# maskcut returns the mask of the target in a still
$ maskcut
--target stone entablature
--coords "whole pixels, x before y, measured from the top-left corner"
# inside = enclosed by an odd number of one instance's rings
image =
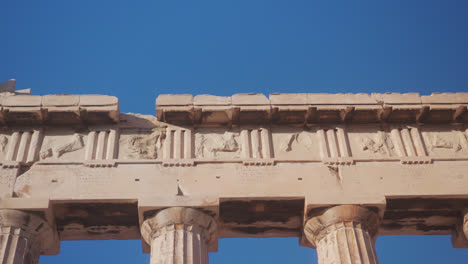
[[[97,239],[140,239],[142,231],[144,251],[148,253],[151,244],[167,249],[164,257],[153,255],[152,263],[173,258],[185,263],[206,263],[205,250],[214,251],[217,237],[300,237],[303,246],[326,245],[350,232],[359,240],[348,240],[348,246],[367,246],[368,261],[376,263],[373,246],[376,235],[403,234],[453,234],[454,247],[468,247],[466,211],[468,207],[468,93],[420,95],[414,94],[285,94],[272,94],[269,99],[259,94],[241,94],[230,97],[178,95],[160,95],[156,101],[157,116],[119,113],[118,101],[115,97],[96,95],[57,95],[33,96],[24,91],[15,91],[13,81],[0,85],[0,210],[19,210],[24,214],[40,215],[62,240]],[[336,219],[325,226],[319,240],[310,232],[320,219]],[[175,249],[199,253],[197,258],[181,258],[170,254]],[[177,235],[205,243],[206,247],[191,247],[186,240],[177,240]],[[334,252],[341,257],[354,253],[336,248],[322,248],[320,252]],[[370,222],[360,216],[376,219],[371,230],[367,229]],[[183,219],[174,212],[204,220]],[[159,234],[174,242],[169,246]],[[42,254],[52,254],[59,249],[54,248]],[[210,229],[210,239],[206,242],[207,233],[206,228]]]
[[[15,83],[14,79],[0,85],[0,125],[30,125],[53,125],[70,126],[83,123],[90,124],[114,123],[119,121],[119,104],[117,97],[102,95],[53,95],[39,96],[31,95],[29,90],[14,91]]]
[[[100,163],[110,166],[105,162],[131,162],[161,163],[167,166],[192,166],[197,163],[242,163],[246,165],[272,165],[279,162],[320,162],[331,165],[350,164],[357,162],[395,161],[407,164],[423,164],[435,161],[468,160],[468,126],[463,123],[425,124],[421,123],[319,124],[310,124],[305,127],[262,125],[243,125],[227,127],[218,127],[180,126],[157,121],[154,117],[129,114],[120,114],[120,123],[104,125],[81,123],[79,127],[42,125],[27,126],[10,124],[0,130],[0,163],[8,164],[18,162],[26,165],[60,163],[81,163],[99,166]]]
[[[279,125],[292,125],[356,123],[468,123],[468,93],[435,93],[429,96],[421,96],[416,93],[401,94],[397,93],[373,94],[270,94],[269,98],[262,94],[251,94],[237,94],[230,97],[226,97],[207,95],[160,95],[156,100],[156,105],[158,120],[174,124],[184,125],[209,126],[253,124],[262,125],[268,124]]]

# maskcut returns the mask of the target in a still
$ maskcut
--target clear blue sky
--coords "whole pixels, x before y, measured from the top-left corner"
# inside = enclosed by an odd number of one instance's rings
[[[331,93],[416,92],[427,94],[434,92],[468,92],[468,0],[432,1],[428,0],[356,1],[343,0],[299,1],[250,0],[184,1],[126,1],[0,0],[0,82],[16,77],[18,89],[32,88],[34,94],[77,94],[96,93],[114,95],[120,98],[122,112],[155,114],[154,100],[158,94],[179,93],[228,95],[246,92],[270,93],[275,92],[327,92]],[[211,263],[316,263],[315,250],[299,247],[296,239],[286,239],[224,239],[220,241],[219,252],[211,255]],[[468,263],[468,249],[452,249],[448,236],[436,237],[379,237],[376,245],[381,263]],[[150,256],[142,254],[139,241],[109,241],[105,242],[63,242],[60,256],[42,257],[41,264],[66,263],[148,263]]]

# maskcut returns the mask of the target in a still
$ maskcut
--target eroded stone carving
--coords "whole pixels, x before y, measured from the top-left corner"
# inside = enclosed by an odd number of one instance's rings
[[[120,143],[124,158],[135,159],[154,159],[158,158],[158,150],[162,149],[162,142],[164,135],[161,131],[156,130],[149,134],[138,134],[129,136],[121,135]]]
[[[4,135],[0,135],[0,152],[5,153],[7,149],[6,148],[6,147],[8,143],[8,138]]]
[[[240,153],[240,145],[238,142],[239,133],[230,132],[226,131],[224,134],[220,135],[212,134],[213,135],[200,134],[196,134],[196,156],[204,158],[216,158],[224,155],[221,153],[231,153],[233,158],[238,158]]]
[[[235,96],[226,100],[197,100],[186,94],[183,101],[168,95],[165,105],[158,106],[158,117],[129,114],[116,116],[119,106],[112,102],[102,102],[100,97],[88,97],[87,108],[82,108],[83,97],[19,97],[12,102],[0,101],[1,136],[5,135],[3,149],[10,153],[0,169],[0,204],[9,208],[25,208],[55,223],[62,240],[99,239],[133,239],[141,237],[153,248],[152,263],[206,263],[209,245],[214,251],[216,237],[250,237],[301,236],[302,227],[309,241],[301,239],[305,246],[317,246],[321,263],[377,263],[373,247],[378,227],[383,235],[407,234],[434,235],[449,234],[455,223],[461,225],[460,210],[467,205],[468,156],[458,149],[468,149],[466,140],[467,116],[466,101],[454,100],[440,114],[440,103],[433,108],[419,98],[408,95],[401,96],[404,100],[380,101],[373,106],[371,95],[350,96],[308,95],[272,96],[271,104],[266,97],[252,95]],[[426,146],[431,147],[432,134],[440,134],[441,140],[435,140],[433,150],[446,156],[434,157],[434,164],[422,165],[428,160]],[[41,144],[44,157],[61,157],[35,164]],[[0,244],[0,252],[8,253],[20,248],[9,244]],[[9,239],[21,228],[8,228],[5,237]],[[74,132],[80,132],[79,141],[74,140]],[[468,225],[465,215],[465,234]]]
[[[280,150],[283,151],[288,152],[292,150],[292,143],[298,141],[298,134],[300,133],[293,133],[295,134],[290,134],[285,137],[280,146]]]
[[[301,132],[297,133],[294,133],[286,135],[281,141],[280,146],[280,151],[286,152],[290,152],[293,151],[297,144],[299,144],[308,150],[311,150],[311,146],[312,142],[310,137]]]
[[[75,151],[84,148],[83,135],[79,134],[80,133],[75,133],[69,141],[63,144],[62,144],[55,146],[53,141],[49,142],[49,144],[53,146],[44,147],[46,148],[40,152],[40,155],[41,159],[46,159],[50,157],[59,158],[64,154],[66,153]]]
[[[438,134],[433,134],[431,138],[431,146],[430,150],[433,151],[433,150],[438,148],[445,149],[450,149],[454,151],[454,152],[458,152],[462,150],[462,147],[459,141],[460,140],[455,140],[452,138],[445,138]]]
[[[308,130],[286,129],[273,129],[271,135],[271,157],[275,157],[275,159],[286,160],[300,160],[309,158],[310,159],[320,159],[321,152],[317,150],[320,149],[316,134],[312,131]]]
[[[360,139],[360,143],[362,150],[367,151],[369,151],[373,153],[378,153],[391,156],[394,148],[394,146],[390,137],[386,133],[382,131],[378,131],[377,136],[374,138],[368,137],[364,137]]]

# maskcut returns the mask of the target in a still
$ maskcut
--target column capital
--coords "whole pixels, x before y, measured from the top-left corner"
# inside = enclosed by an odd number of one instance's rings
[[[467,208],[461,211],[461,213],[460,218],[458,218],[453,231],[452,234],[452,239],[451,237],[452,245],[456,248],[468,248],[468,208]]]
[[[463,220],[463,231],[466,239],[468,240],[468,208],[466,209],[465,209],[463,213],[464,213]]]
[[[316,246],[319,241],[330,232],[340,228],[349,227],[365,229],[374,240],[377,233],[380,221],[378,214],[369,208],[357,205],[339,205],[322,210],[308,220],[305,225],[304,232],[307,239],[315,246]]]
[[[41,254],[55,254],[58,247],[59,240],[55,231],[44,218],[43,218],[38,214],[31,212],[26,212],[18,210],[0,209],[0,236],[4,239],[11,239],[12,237],[16,237],[15,242],[4,244],[1,247],[3,254],[0,258],[6,261],[14,259],[24,261],[23,263],[35,263]]]
[[[217,226],[215,219],[209,215],[197,209],[182,207],[171,207],[160,211],[152,217],[145,220],[141,227],[141,234],[146,243],[150,244],[154,237],[159,236],[167,228],[176,228],[178,227],[186,229],[195,228],[199,228],[204,235],[208,244],[214,243],[217,238],[216,236]]]

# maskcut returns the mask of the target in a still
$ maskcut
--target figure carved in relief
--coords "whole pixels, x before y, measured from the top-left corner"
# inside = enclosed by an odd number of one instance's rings
[[[40,154],[41,159],[45,159],[50,157],[59,158],[64,154],[66,153],[75,151],[84,148],[83,137],[80,133],[75,133],[72,137],[67,143],[57,146],[52,147],[48,147],[41,151]]]
[[[292,149],[292,144],[295,140],[297,143],[298,139],[298,133],[294,133],[285,137],[285,138],[280,145],[280,150],[287,152],[291,151]]]
[[[458,152],[463,150],[463,146],[462,144],[466,142],[466,138],[464,134],[465,133],[461,133],[459,138],[452,136],[445,138],[438,134],[433,134],[432,138],[431,139],[431,145],[430,150],[432,151],[435,149],[450,149],[454,151],[454,152]]]
[[[310,138],[307,134],[303,133],[294,133],[286,135],[281,141],[280,144],[280,150],[284,152],[291,152],[296,144],[299,144],[306,148],[306,149],[311,150],[311,146],[312,142]]]
[[[369,151],[373,153],[377,153],[391,155],[392,151],[394,148],[393,144],[390,138],[386,133],[382,131],[378,131],[377,138],[375,139],[368,137],[361,138],[361,146],[362,150]]]
[[[217,157],[218,153],[223,152],[230,152],[235,153],[240,151],[240,147],[238,142],[236,138],[240,135],[240,134],[226,131],[221,137],[207,137],[202,134],[197,134],[198,142],[196,152],[197,152],[197,156],[202,157],[211,157],[209,156]]]
[[[432,138],[431,145],[431,150],[433,150],[435,148],[439,148],[454,149],[455,151],[459,151],[461,148],[460,144],[449,141],[435,134]]]
[[[8,138],[6,136],[2,135],[0,137],[0,152],[5,153],[6,151],[6,147],[8,142]]]
[[[142,159],[156,159],[158,155],[158,149],[162,149],[162,142],[163,134],[160,130],[155,130],[149,135],[145,135],[141,134],[127,138],[122,138],[121,143],[123,147],[121,148],[128,150],[125,154],[126,158],[135,159],[133,158]]]

